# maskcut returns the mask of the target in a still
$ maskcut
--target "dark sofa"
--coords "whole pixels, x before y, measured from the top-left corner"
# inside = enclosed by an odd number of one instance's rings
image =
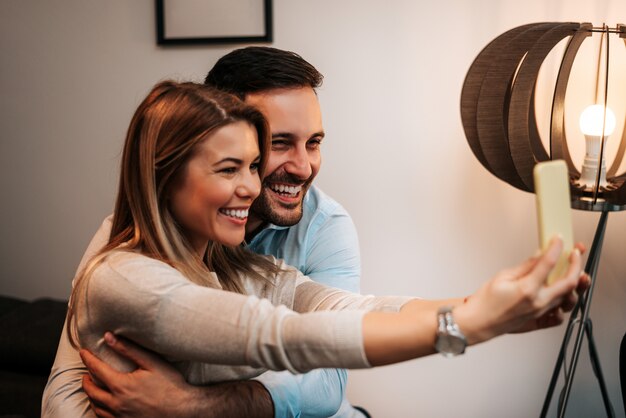
[[[42,394],[54,360],[67,308],[67,302],[49,299],[40,299],[30,302],[10,297],[0,296],[0,418],[17,417],[40,417]]]

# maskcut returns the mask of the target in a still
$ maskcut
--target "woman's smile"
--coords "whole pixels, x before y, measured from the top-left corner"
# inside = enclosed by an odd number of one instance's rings
[[[219,209],[219,213],[224,216],[228,218],[228,220],[238,225],[245,225],[248,216],[249,206],[244,208],[223,208]]]

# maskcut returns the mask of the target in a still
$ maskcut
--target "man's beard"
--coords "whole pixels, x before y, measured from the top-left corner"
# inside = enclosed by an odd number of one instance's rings
[[[265,178],[263,182],[263,186],[260,194],[251,206],[251,211],[265,223],[271,223],[278,226],[292,226],[296,224],[301,220],[303,213],[303,199],[313,180],[313,175],[303,183],[302,179],[290,175],[286,173],[273,174]],[[297,203],[290,204],[278,201],[274,195],[275,192],[269,188],[269,183],[276,183],[294,185],[303,185],[298,195],[299,199]]]

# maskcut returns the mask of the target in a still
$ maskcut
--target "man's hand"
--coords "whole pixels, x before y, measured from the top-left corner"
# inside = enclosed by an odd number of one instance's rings
[[[90,373],[83,378],[83,387],[97,416],[102,418],[125,417],[273,417],[273,405],[270,395],[261,383],[253,381],[232,382],[204,387],[190,386],[178,371],[160,357],[110,333],[105,333],[105,341],[114,351],[137,364],[137,369],[129,373],[118,372],[86,350],[81,350],[80,355]]]
[[[180,373],[169,364],[155,354],[140,348],[129,342],[116,338],[108,332],[104,338],[112,349],[137,364],[137,369],[129,373],[120,373],[99,359],[87,350],[80,350],[80,356],[90,372],[83,379],[83,387],[97,416],[106,418],[122,416],[126,417],[153,416],[177,416],[171,412],[184,412],[181,408],[189,405],[189,397],[193,395],[194,387],[187,384]],[[95,381],[103,386],[98,386]]]

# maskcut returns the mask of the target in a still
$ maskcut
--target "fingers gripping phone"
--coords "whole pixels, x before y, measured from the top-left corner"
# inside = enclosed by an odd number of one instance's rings
[[[563,250],[555,266],[548,276],[547,284],[551,284],[556,279],[563,276],[568,267],[568,260],[573,247],[573,235],[570,192],[567,166],[563,160],[554,160],[536,164],[533,170],[536,198],[540,245],[542,250],[546,249],[554,236],[561,236],[563,243]]]

